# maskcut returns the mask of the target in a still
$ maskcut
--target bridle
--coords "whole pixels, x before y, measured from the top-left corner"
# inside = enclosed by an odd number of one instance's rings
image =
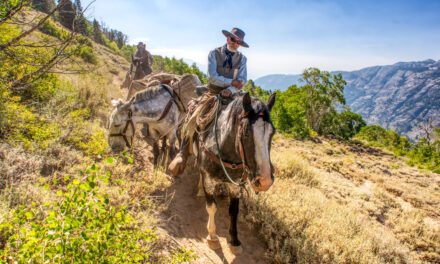
[[[221,98],[218,94],[218,104],[215,119],[215,124],[214,128],[215,138],[217,148],[218,156],[210,152],[206,147],[204,143],[200,139],[202,149],[209,158],[216,163],[221,166],[225,174],[230,182],[235,185],[241,187],[241,193],[247,183],[247,179],[250,172],[249,168],[246,164],[245,154],[245,150],[243,146],[243,135],[247,128],[243,124],[242,120],[248,117],[251,111],[252,110],[248,110],[241,114],[240,115],[237,120],[239,125],[237,132],[236,143],[238,143],[238,148],[241,160],[241,163],[229,163],[222,160],[221,155],[220,149],[217,136],[217,126],[218,114],[221,103]],[[234,181],[229,175],[225,168],[234,169],[243,169],[242,177],[239,182]],[[260,111],[257,116],[264,116],[264,111]]]
[[[133,144],[133,140],[135,135],[135,128],[134,124],[132,120],[132,110],[128,110],[128,118],[125,125],[124,129],[119,133],[113,133],[108,136],[113,137],[117,137],[119,136],[123,138],[127,147],[131,148]],[[173,97],[171,97],[164,109],[160,117],[154,122],[158,122],[164,119],[169,112],[173,103],[177,104]],[[129,138],[132,139],[129,141],[127,135],[126,137],[126,133],[129,127],[130,125],[133,131],[133,135]],[[119,127],[121,125],[115,125],[115,127]],[[163,136],[159,137],[162,138]],[[165,135],[168,133],[164,134]]]
[[[126,123],[124,129],[123,128],[122,133],[113,133],[108,136],[112,137],[116,137],[119,136],[123,138],[128,148],[131,148],[135,134],[135,128],[134,124],[132,120],[132,112],[130,109],[128,113],[128,118],[126,121]],[[127,138],[126,133],[127,131],[129,126],[131,126],[133,131],[133,135],[129,138],[131,138],[131,145],[130,142],[128,140],[128,136]],[[115,126],[116,127],[121,126],[119,125]]]

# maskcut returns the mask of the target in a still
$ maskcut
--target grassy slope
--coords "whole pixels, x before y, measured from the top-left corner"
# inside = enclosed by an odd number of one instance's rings
[[[321,144],[308,141],[297,141],[277,136],[272,151],[272,160],[277,168],[275,184],[269,192],[251,196],[247,204],[249,209],[244,219],[258,228],[271,249],[275,261],[281,263],[297,262],[302,263],[320,262],[355,263],[377,263],[390,262],[403,263],[440,262],[440,215],[440,175],[428,172],[421,172],[405,165],[403,160],[380,150],[326,140]],[[156,224],[155,211],[166,205],[150,198],[157,190],[163,189],[171,183],[168,176],[158,171],[154,172],[149,161],[142,155],[150,155],[142,142],[136,146],[138,153],[134,156],[135,162],[133,166],[122,160],[116,166],[110,165],[95,156],[85,155],[83,151],[59,143],[51,145],[48,149],[30,153],[18,146],[0,143],[1,175],[9,184],[0,197],[0,220],[17,204],[25,204],[34,201],[57,201],[56,188],[47,190],[39,183],[40,178],[50,179],[62,178],[65,173],[73,175],[94,163],[104,171],[110,171],[114,180],[122,179],[122,195],[118,194],[119,186],[103,186],[101,190],[108,193],[113,203],[127,205],[131,214],[143,224],[140,228],[150,227]],[[61,124],[65,117],[56,113],[61,108],[91,108],[91,120],[96,120],[93,126],[88,123],[87,129],[93,130],[94,125],[103,130],[111,109],[109,102],[111,98],[120,98],[122,94],[118,87],[128,67],[128,62],[101,45],[94,44],[99,60],[98,66],[86,65],[94,68],[91,73],[79,75],[62,75],[62,79],[70,81],[72,87],[59,89],[61,93],[74,94],[75,98],[68,104],[58,105],[54,102],[48,104],[48,109],[42,109]],[[64,130],[59,137],[67,137],[70,131]]]
[[[277,136],[272,151],[272,161],[277,168],[275,185],[266,194],[252,195],[249,201],[249,212],[245,218],[249,222],[260,227],[260,232],[267,240],[277,262],[282,263],[298,262],[303,263],[405,263],[440,262],[440,175],[429,172],[422,172],[406,165],[404,160],[382,150],[322,139],[323,143],[314,143],[310,141],[297,141]]]
[[[156,230],[157,222],[155,212],[164,206],[151,198],[153,192],[166,188],[170,183],[168,176],[158,171],[154,171],[151,164],[145,162],[146,157],[133,156],[135,164],[130,164],[127,158],[122,156],[113,164],[108,164],[105,159],[99,157],[93,153],[93,147],[85,148],[71,140],[85,141],[80,136],[95,135],[95,131],[107,133],[105,127],[112,108],[109,101],[113,98],[125,98],[119,87],[130,64],[122,57],[103,46],[93,42],[94,51],[98,58],[98,65],[87,64],[78,57],[68,65],[62,65],[59,69],[72,68],[81,70],[88,69],[89,73],[57,75],[61,81],[53,98],[47,102],[40,108],[39,113],[60,126],[61,130],[57,138],[45,149],[31,148],[24,148],[12,142],[0,142],[0,220],[0,224],[6,219],[10,219],[13,210],[19,205],[29,205],[35,202],[39,204],[47,203],[52,204],[60,200],[56,191],[66,191],[66,183],[63,179],[65,174],[77,177],[80,171],[86,171],[92,164],[96,164],[100,173],[109,172],[114,183],[121,179],[120,184],[113,184],[107,185],[98,180],[99,192],[109,194],[110,203],[116,206],[127,206],[130,215],[134,217],[139,224],[138,233],[152,228]],[[174,249],[169,247],[166,237],[162,237],[153,244],[153,256],[149,260],[155,262],[167,262],[180,263],[186,257],[176,253],[171,260],[169,256]],[[33,32],[27,40],[38,40],[43,34],[39,32]],[[31,21],[36,12],[25,12],[22,17]],[[108,147],[103,142],[99,142],[99,147],[103,149],[104,158],[108,153]],[[87,113],[79,118],[72,117],[72,112],[76,113],[84,111]],[[0,249],[6,243],[5,238],[0,235]],[[49,183],[49,188],[44,188],[44,183]],[[79,139],[75,139],[74,133],[78,133]],[[145,144],[141,144],[141,148],[146,148]]]

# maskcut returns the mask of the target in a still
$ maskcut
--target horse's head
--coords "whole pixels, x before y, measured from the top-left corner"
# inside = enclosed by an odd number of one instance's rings
[[[109,133],[108,142],[113,151],[120,151],[124,149],[124,146],[130,147],[132,145],[134,136],[134,124],[131,118],[131,112],[130,108],[131,102],[124,103],[121,99],[117,100],[112,100],[112,104],[115,108],[112,113],[110,117],[109,124]]]
[[[243,109],[239,119],[239,129],[236,141],[240,150],[240,143],[242,147],[241,151],[244,158],[244,162],[249,169],[248,176],[251,182],[252,188],[256,191],[267,191],[273,183],[274,180],[272,164],[270,158],[270,153],[272,138],[275,132],[275,129],[270,118],[270,112],[275,102],[275,93],[269,97],[267,105],[264,105],[260,100],[250,97],[248,93],[243,96],[242,107]]]
[[[135,80],[142,79],[145,75],[145,74],[142,68],[142,63],[141,59],[137,58],[132,58],[132,67],[131,76],[131,80]]]

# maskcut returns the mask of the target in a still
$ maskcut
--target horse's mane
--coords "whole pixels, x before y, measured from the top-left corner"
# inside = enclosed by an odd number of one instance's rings
[[[166,92],[170,92],[163,86],[159,85],[157,86],[149,87],[144,90],[137,92],[134,96],[134,102],[138,102],[152,99],[153,97],[159,93]]]
[[[250,119],[257,117],[257,116],[261,111],[263,114],[263,116],[266,121],[270,121],[270,114],[265,104],[259,99],[255,97],[251,97],[252,106],[252,110],[250,113]],[[243,107],[243,95],[239,95],[235,97],[235,99],[230,103],[231,105],[231,111],[229,112],[228,119],[234,119],[244,112]]]

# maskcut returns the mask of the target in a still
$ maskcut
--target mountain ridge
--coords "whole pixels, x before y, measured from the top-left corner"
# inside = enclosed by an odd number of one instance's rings
[[[369,125],[379,125],[387,129],[392,129],[403,135],[415,140],[422,135],[421,129],[417,127],[418,123],[425,121],[430,118],[435,126],[440,126],[440,90],[440,60],[427,59],[423,61],[409,62],[400,62],[390,65],[368,67],[353,71],[332,71],[331,74],[341,73],[343,78],[347,83],[344,92],[346,104],[350,106],[352,111],[362,115]],[[293,75],[266,75],[255,80],[255,84],[266,90],[276,90],[276,86],[281,92],[293,84],[302,85],[299,81],[300,74]]]

